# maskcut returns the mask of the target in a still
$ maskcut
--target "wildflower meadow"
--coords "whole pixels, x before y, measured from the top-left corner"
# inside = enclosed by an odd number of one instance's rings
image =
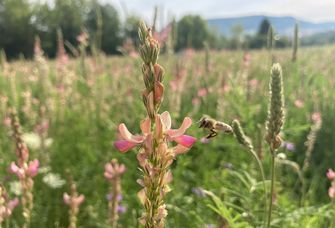
[[[202,228],[295,227],[335,227],[335,158],[335,103],[335,47],[331,45],[314,47],[299,47],[297,25],[292,46],[279,50],[272,45],[276,38],[270,32],[267,36],[269,47],[257,50],[216,50],[207,45],[202,51],[188,48],[178,52],[169,49],[170,33],[162,37],[143,21],[138,24],[138,43],[120,56],[108,56],[94,46],[88,33],[83,29],[77,38],[79,47],[72,47],[71,54],[59,30],[57,38],[57,54],[55,59],[48,58],[42,47],[42,40],[37,36],[34,43],[34,55],[32,59],[7,60],[5,51],[1,52],[0,71],[0,166],[0,227],[114,227],[177,228],[198,227]]]

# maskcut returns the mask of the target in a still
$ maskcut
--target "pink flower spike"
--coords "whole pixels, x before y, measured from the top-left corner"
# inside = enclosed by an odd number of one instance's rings
[[[181,145],[189,148],[193,146],[192,145],[196,142],[196,138],[193,137],[188,135],[184,135],[174,138],[174,141]]]
[[[33,177],[37,175],[38,173],[39,166],[39,162],[36,158],[35,160],[29,162],[29,165],[27,171],[26,170],[27,175],[30,175],[28,176]]]
[[[327,175],[326,173],[328,179],[331,180],[333,180],[335,177],[335,173],[332,169],[328,169]]]
[[[188,128],[192,125],[192,121],[189,117],[185,117],[183,122],[180,128],[178,129],[172,129],[167,131],[167,133],[172,139],[176,137],[182,136]]]
[[[114,142],[114,144],[115,148],[121,152],[122,153],[124,153],[133,148],[136,146],[137,146],[137,144],[130,142],[126,140],[121,140]]]

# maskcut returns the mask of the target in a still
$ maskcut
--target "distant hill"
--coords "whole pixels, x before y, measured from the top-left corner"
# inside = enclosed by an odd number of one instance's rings
[[[273,16],[255,15],[257,16],[248,16],[229,18],[211,19],[207,20],[209,26],[221,34],[228,36],[232,35],[231,34],[231,28],[235,25],[242,25],[243,29],[246,34],[255,34],[258,30],[259,26],[261,22],[264,18],[268,18],[268,19],[275,29],[276,32],[282,35],[292,36],[293,32],[294,26],[297,21],[300,27],[300,32],[302,36],[307,36],[322,32],[335,31],[335,22],[315,23],[303,20],[288,16],[277,17]]]

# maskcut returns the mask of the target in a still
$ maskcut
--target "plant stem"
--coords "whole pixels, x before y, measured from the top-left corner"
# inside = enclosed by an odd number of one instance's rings
[[[250,151],[251,153],[257,162],[257,164],[258,164],[261,175],[263,186],[265,196],[264,199],[264,207],[266,208],[267,202],[267,191],[265,181],[265,176],[262,164],[258,156],[255,151],[251,150]],[[264,211],[264,226],[266,223],[266,218],[267,216],[266,209]]]
[[[270,228],[271,220],[272,211],[273,203],[274,186],[275,178],[275,156],[273,152],[271,152],[272,159],[271,166],[271,182],[270,199],[269,204],[268,219],[267,228]]]

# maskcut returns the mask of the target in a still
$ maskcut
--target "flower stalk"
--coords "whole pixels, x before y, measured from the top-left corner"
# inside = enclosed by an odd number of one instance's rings
[[[68,205],[70,207],[69,212],[69,228],[76,228],[77,226],[77,216],[79,212],[79,206],[84,202],[85,198],[85,197],[83,194],[79,195],[77,189],[76,185],[73,181],[71,177],[69,177],[69,182],[71,186],[70,189],[71,192],[69,196],[68,192],[63,194],[63,199],[64,203]]]
[[[267,121],[266,125],[267,129],[266,137],[265,138],[270,147],[271,159],[271,185],[269,206],[267,227],[270,227],[271,222],[271,218],[273,203],[274,190],[275,176],[275,166],[276,150],[281,146],[282,140],[279,135],[284,122],[284,98],[283,93],[282,70],[281,65],[277,63],[272,66],[271,72],[270,83],[270,97],[268,114]]]
[[[140,124],[142,135],[132,135],[123,123],[119,125],[119,131],[122,139],[117,141],[114,144],[117,149],[123,153],[136,146],[140,145],[141,147],[137,155],[137,158],[140,165],[143,176],[138,182],[143,188],[138,194],[140,200],[144,207],[145,211],[140,219],[145,228],[157,228],[164,227],[167,212],[165,202],[165,196],[170,190],[168,183],[172,181],[172,175],[170,170],[170,166],[177,155],[187,152],[197,140],[194,137],[183,134],[192,124],[192,119],[185,117],[180,129],[171,129],[171,125],[172,121],[169,112],[158,113],[159,109],[163,100],[164,92],[164,87],[162,83],[164,76],[164,69],[157,63],[160,47],[157,41],[153,38],[151,29],[141,22],[139,26],[139,32],[140,45],[139,52],[143,62],[142,69],[143,79],[145,86],[142,96],[143,102],[147,112],[147,116]],[[177,144],[175,147],[169,147],[169,143],[173,141]]]
[[[32,194],[34,183],[33,179],[38,173],[39,165],[39,161],[36,159],[32,161],[29,161],[29,152],[27,147],[22,138],[21,128],[17,114],[14,108],[11,113],[11,121],[13,132],[13,136],[16,146],[16,151],[17,161],[10,164],[9,172],[15,174],[19,178],[22,191],[22,196],[21,200],[23,209],[23,216],[25,220],[23,226],[23,227],[30,227],[31,215],[33,208],[33,192]]]
[[[0,227],[3,227],[1,226],[3,222],[3,221],[11,216],[14,209],[19,203],[18,197],[11,200],[8,195],[4,186],[0,185]]]
[[[121,177],[126,170],[125,166],[123,164],[119,164],[117,160],[113,158],[113,160],[105,165],[105,169],[104,176],[110,183],[111,184],[110,188],[110,192],[108,196],[108,201],[109,201],[108,205],[109,211],[109,222],[111,227],[113,228],[117,228],[118,221],[119,217],[118,212],[119,214],[119,209],[120,207],[119,202],[122,198],[121,191]]]

